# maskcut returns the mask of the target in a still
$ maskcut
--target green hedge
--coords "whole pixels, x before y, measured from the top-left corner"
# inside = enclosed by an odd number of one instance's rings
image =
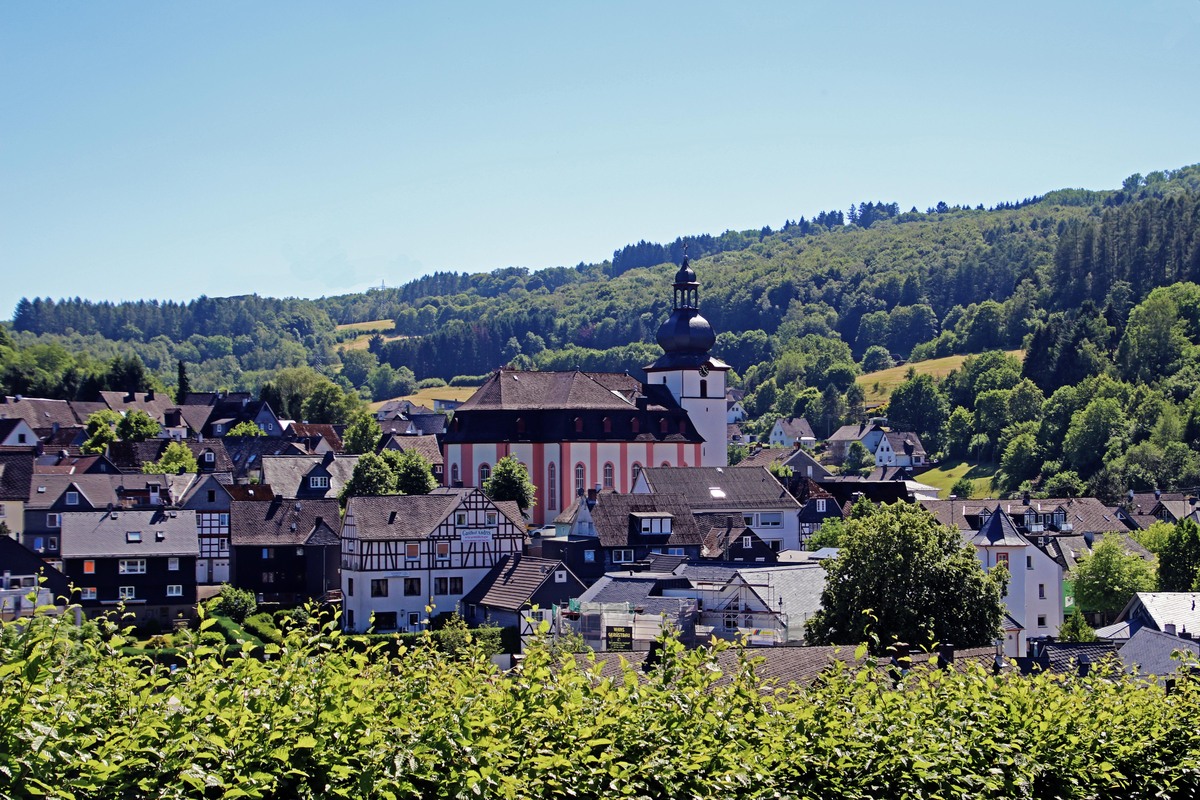
[[[94,798],[402,798],[541,797],[760,798],[1044,798],[1194,797],[1200,788],[1200,681],[1182,681],[1172,693],[1115,671],[1079,676],[993,674],[980,665],[962,663],[953,671],[914,669],[895,689],[882,668],[835,666],[815,687],[772,687],[759,680],[750,654],[723,661],[707,650],[687,651],[668,639],[662,664],[648,673],[608,668],[534,644],[518,669],[502,673],[474,643],[452,655],[430,646],[403,650],[403,658],[389,659],[375,646],[347,647],[335,627],[289,631],[283,646],[266,645],[267,660],[216,657],[211,647],[182,652],[186,664],[176,671],[120,655],[100,636],[76,637],[67,616],[0,627],[0,795]]]

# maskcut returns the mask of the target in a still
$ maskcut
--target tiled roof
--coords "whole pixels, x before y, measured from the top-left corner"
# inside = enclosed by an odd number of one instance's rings
[[[56,424],[61,427],[73,427],[81,424],[67,401],[19,396],[0,396],[0,418],[21,418],[34,430],[51,428]]]
[[[401,540],[426,538],[477,489],[441,489],[427,495],[397,495],[378,497],[352,497],[347,504],[345,519],[348,525],[352,518],[359,538],[365,540]],[[487,501],[519,529],[524,531],[524,521],[515,503]]]
[[[264,484],[231,484],[223,486],[233,501],[256,501],[273,500],[275,496],[271,486]]]
[[[794,450],[787,448],[773,448],[763,447],[756,450],[734,466],[738,468],[764,468],[775,462],[782,462],[794,454]]]
[[[743,469],[712,467],[649,467],[641,471],[652,493],[680,494],[694,511],[710,510],[762,508],[799,508],[799,504],[767,469]]]
[[[334,499],[287,500],[277,498],[266,501],[232,501],[230,511],[230,526],[231,542],[234,546],[255,545],[297,545],[334,545],[339,543],[340,518],[338,501]]]
[[[498,370],[459,408],[458,412],[479,410],[570,409],[610,409],[626,411],[632,410],[634,404],[606,386],[605,378],[582,372],[549,372]]]
[[[398,435],[385,433],[381,440],[381,449],[393,449],[403,452],[411,450],[418,453],[433,465],[440,465],[444,463],[441,449],[435,436],[415,435]]]
[[[30,497],[32,476],[34,467],[34,457],[33,453],[23,454],[8,453],[0,455],[0,500],[7,501],[28,501]]]
[[[1048,661],[1050,671],[1058,673],[1072,673],[1077,671],[1079,663],[1085,657],[1094,665],[1106,658],[1110,658],[1116,656],[1116,649],[1112,642],[1077,643],[1071,642],[1052,642],[1044,645],[1045,660]]]
[[[124,556],[142,555],[149,557],[198,555],[199,549],[195,516],[189,512],[171,511],[162,509],[144,510],[121,509],[112,511],[86,511],[63,513],[62,518],[62,557],[67,558]],[[140,541],[131,541],[130,532],[140,532]]]
[[[1022,500],[980,499],[922,500],[920,504],[937,517],[939,521],[960,530],[974,530],[978,525],[972,521],[977,520],[983,508],[993,512],[998,506],[1008,515],[1023,517],[1027,510],[1032,510],[1036,513],[1047,514],[1061,508],[1065,512],[1066,522],[1072,525],[1074,534],[1130,530],[1116,514],[1116,509],[1104,505],[1095,498],[1052,498],[1048,499],[1033,499],[1027,504]]]
[[[1068,572],[1072,571],[1080,558],[1090,554],[1093,546],[1102,540],[1091,534],[1050,534],[1044,549]],[[1109,532],[1103,536],[1114,535],[1120,537],[1124,551],[1128,554],[1136,555],[1150,562],[1155,557],[1143,546],[1126,533],[1118,532]]]
[[[141,410],[145,412],[160,424],[164,423],[168,409],[179,407],[170,396],[160,392],[130,393],[119,391],[99,391],[102,401],[111,409],[123,414],[135,410]]]
[[[463,599],[464,604],[486,606],[492,608],[515,612],[519,611],[546,582],[553,581],[555,572],[564,570],[567,574],[567,582],[573,591],[563,591],[567,596],[577,594],[583,585],[560,560],[512,554],[503,557]]]
[[[859,441],[874,429],[882,429],[879,425],[875,424],[862,423],[857,425],[843,425],[831,434],[827,441],[831,442],[844,441]]]
[[[343,452],[343,440],[333,424],[321,424],[294,422],[288,428],[288,437],[294,440],[304,440],[307,444],[306,450],[312,451],[317,442],[323,439],[333,451],[339,453]]]
[[[445,432],[447,424],[447,415],[443,413],[435,413],[417,414],[416,413],[409,415],[409,421],[412,426],[423,435],[428,435],[435,436]]]

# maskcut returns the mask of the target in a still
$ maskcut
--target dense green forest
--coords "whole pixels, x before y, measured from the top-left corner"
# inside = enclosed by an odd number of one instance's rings
[[[684,237],[666,245],[640,242],[616,250],[611,261],[535,271],[514,267],[478,274],[436,273],[395,288],[313,300],[230,297],[179,303],[22,299],[0,349],[0,382],[8,393],[82,397],[138,357],[152,380],[169,389],[182,361],[192,389],[260,389],[285,368],[331,379],[366,400],[397,396],[422,381],[471,380],[507,363],[527,368],[636,370],[658,354],[653,335],[670,310],[672,273],[686,251],[702,282],[701,310],[719,332],[715,352],[733,366],[752,416],[806,414],[822,434],[862,414],[864,399],[854,377],[901,360],[1024,348],[1024,363],[989,354],[940,384],[909,382],[891,399],[891,417],[921,432],[930,452],[1002,462],[1001,485],[1011,488],[1066,473],[1056,489],[1113,495],[1121,485],[1170,487],[1200,483],[1200,414],[1192,400],[1200,386],[1200,316],[1195,298],[1200,280],[1200,165],[1129,177],[1118,190],[1063,190],[990,208],[946,205],[903,213],[895,202],[868,202],[759,230]],[[347,347],[361,332],[336,326],[383,319],[393,328],[372,334],[367,347]],[[1086,435],[1073,416],[1088,410],[1095,429]]]

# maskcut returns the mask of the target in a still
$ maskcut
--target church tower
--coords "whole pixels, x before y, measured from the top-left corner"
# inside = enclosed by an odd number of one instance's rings
[[[680,405],[688,412],[691,422],[704,439],[701,463],[693,466],[727,466],[725,382],[729,366],[708,354],[716,340],[710,323],[699,314],[698,303],[699,284],[686,256],[674,279],[674,306],[671,314],[658,331],[657,340],[665,354],[645,368],[648,385],[665,385]]]

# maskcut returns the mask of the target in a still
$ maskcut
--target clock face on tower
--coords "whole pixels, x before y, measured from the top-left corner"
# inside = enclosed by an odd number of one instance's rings
[[[710,370],[708,364],[702,364],[699,369],[699,373],[701,377],[705,377],[709,374]]]

